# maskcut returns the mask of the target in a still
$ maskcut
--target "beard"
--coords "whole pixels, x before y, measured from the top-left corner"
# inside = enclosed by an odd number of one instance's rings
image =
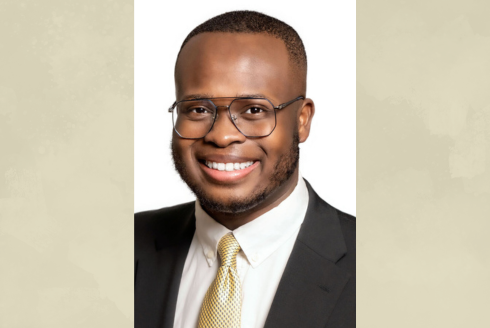
[[[284,184],[293,174],[298,166],[299,158],[299,136],[297,132],[293,135],[293,140],[287,152],[280,156],[274,165],[274,172],[269,178],[269,182],[266,188],[257,191],[248,197],[244,198],[233,197],[226,202],[221,201],[213,198],[200,186],[193,182],[191,176],[187,170],[185,162],[181,155],[173,144],[173,142],[171,147],[174,166],[181,178],[188,186],[195,195],[204,209],[213,212],[225,213],[230,215],[243,213],[252,209],[260,204],[278,188]]]

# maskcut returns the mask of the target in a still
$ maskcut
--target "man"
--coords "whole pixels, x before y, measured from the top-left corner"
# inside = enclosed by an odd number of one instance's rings
[[[174,124],[172,151],[175,166],[181,177],[196,195],[197,201],[168,208],[135,214],[135,326],[140,328],[238,327],[355,327],[355,218],[336,210],[321,199],[301,176],[298,169],[299,143],[307,141],[315,109],[313,100],[306,98],[306,54],[301,39],[289,25],[258,12],[238,11],[216,16],[194,29],[184,41],[175,66],[176,101],[170,108]]]

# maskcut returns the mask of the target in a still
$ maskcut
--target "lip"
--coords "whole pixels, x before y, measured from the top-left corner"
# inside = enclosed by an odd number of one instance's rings
[[[248,176],[253,170],[259,166],[260,162],[256,161],[250,166],[246,168],[240,170],[230,171],[221,171],[214,169],[210,168],[200,161],[199,160],[199,165],[206,175],[216,182],[225,183],[235,182]],[[243,158],[240,162],[244,162]],[[231,163],[231,161],[227,163]],[[238,162],[240,161],[235,161]]]

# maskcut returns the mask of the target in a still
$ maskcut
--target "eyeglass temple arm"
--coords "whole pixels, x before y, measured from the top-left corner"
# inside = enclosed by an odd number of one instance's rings
[[[177,101],[175,101],[172,105],[172,106],[168,108],[168,112],[173,112],[173,110],[176,105]]]
[[[277,109],[282,109],[295,102],[302,99],[306,99],[302,96],[300,96],[296,98],[283,104],[279,105],[276,107],[274,108]]]

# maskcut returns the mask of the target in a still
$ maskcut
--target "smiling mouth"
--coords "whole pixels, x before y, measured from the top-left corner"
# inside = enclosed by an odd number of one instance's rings
[[[241,181],[259,166],[260,161],[229,162],[217,162],[206,160],[199,160],[199,163],[203,171],[211,180],[220,184],[227,183],[236,183]]]
[[[233,171],[237,171],[245,169],[254,164],[254,161],[250,161],[237,163],[223,163],[208,161],[207,160],[202,162],[205,165],[209,168],[212,169],[220,171],[226,171],[230,172]]]

